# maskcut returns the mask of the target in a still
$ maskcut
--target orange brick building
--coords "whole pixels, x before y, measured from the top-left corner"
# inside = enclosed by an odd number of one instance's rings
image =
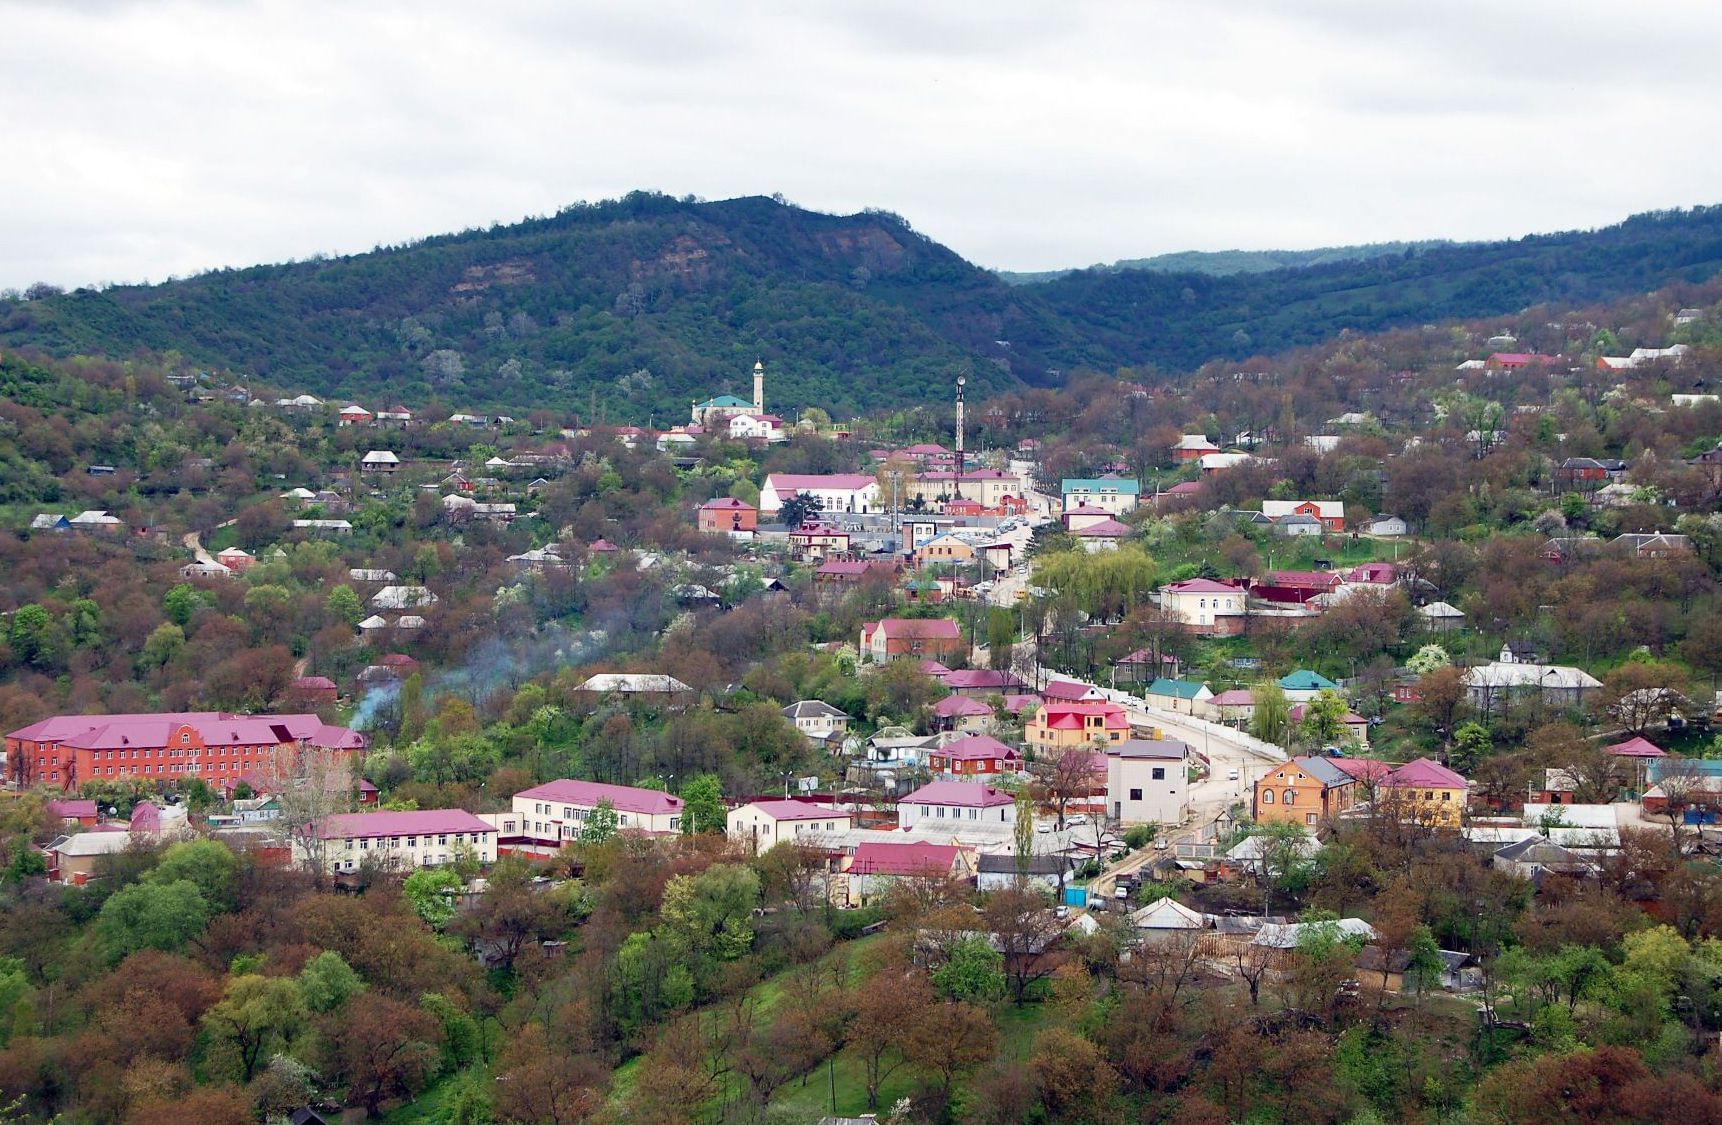
[[[238,716],[216,712],[54,716],[5,735],[8,781],[18,789],[40,784],[71,791],[88,780],[130,778],[170,783],[197,776],[216,788],[230,788],[246,777],[270,766],[280,751],[311,747],[357,752],[369,745],[365,736],[347,728],[326,724],[315,714]]]

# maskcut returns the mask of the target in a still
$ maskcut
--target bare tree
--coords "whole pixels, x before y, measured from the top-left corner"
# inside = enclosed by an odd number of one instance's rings
[[[1272,963],[1271,951],[1252,942],[1246,940],[1235,947],[1234,960],[1240,978],[1244,980],[1249,990],[1252,1007],[1259,1006],[1260,986],[1262,980]]]
[[[1013,1000],[1018,1007],[1023,1005],[1027,988],[1035,982],[1051,974],[1062,961],[1051,949],[1062,931],[1062,925],[1043,894],[1031,889],[1014,887],[995,892],[986,903],[983,914],[997,947],[1004,957],[1006,976],[1011,985]]]
[[[1708,785],[1699,762],[1694,759],[1667,759],[1656,780],[1656,787],[1661,789],[1663,797],[1663,813],[1669,820],[1674,852],[1678,855],[1684,851],[1681,825],[1688,810],[1713,806],[1715,802],[1715,795]]]
[[[314,878],[320,882],[329,873],[324,823],[331,816],[352,810],[353,804],[354,773],[352,755],[345,751],[301,744],[297,748],[280,748],[263,771],[262,785],[279,806],[279,826]]]
[[[1084,747],[1073,747],[1060,750],[1050,750],[1030,764],[1029,770],[1034,782],[1036,797],[1053,807],[1058,831],[1065,830],[1068,807],[1072,801],[1089,796],[1098,788],[1104,788],[1104,773],[1096,768],[1094,751]]]

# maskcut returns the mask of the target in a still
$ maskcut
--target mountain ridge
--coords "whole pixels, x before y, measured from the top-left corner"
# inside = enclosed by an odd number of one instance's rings
[[[812,405],[840,414],[945,402],[956,374],[967,374],[975,397],[1028,385],[1054,385],[1075,369],[1177,372],[1320,341],[1343,331],[1512,312],[1547,301],[1604,299],[1722,273],[1722,206],[1647,213],[1608,227],[1491,243],[1425,244],[1411,252],[1230,274],[1102,268],[1014,286],[879,209],[832,216],[759,195],[711,202],[638,191],[619,200],[576,204],[554,214],[337,257],[219,270],[160,284],[116,286],[0,303],[0,346],[34,346],[52,354],[165,352],[281,387],[348,397],[461,401],[478,407],[536,401],[553,408],[591,411],[600,398],[610,419],[670,424],[695,400],[743,386],[755,359],[768,364],[768,408],[787,413]]]

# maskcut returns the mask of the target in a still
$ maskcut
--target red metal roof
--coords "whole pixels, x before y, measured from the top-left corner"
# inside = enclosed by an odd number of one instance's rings
[[[595,808],[600,801],[608,801],[614,810],[645,814],[673,814],[682,811],[682,799],[657,790],[572,779],[559,779],[516,793],[516,797]]]
[[[497,829],[470,812],[458,809],[389,811],[343,814],[327,817],[320,826],[320,836],[325,839],[418,835],[467,832],[494,833]]]
[[[941,718],[955,718],[967,716],[983,716],[992,714],[992,709],[980,700],[965,696],[953,695],[941,700],[933,706],[932,712],[934,716]]]
[[[750,802],[746,807],[756,808],[776,820],[826,820],[839,817],[848,818],[850,813],[832,806],[807,803],[788,799],[762,799]]]
[[[955,740],[941,748],[929,751],[929,756],[941,756],[953,761],[966,761],[1000,759],[1012,759],[1021,757],[1015,749],[995,738],[984,735],[973,735]]]
[[[1628,740],[1607,747],[1606,752],[1613,755],[1631,757],[1651,758],[1666,757],[1666,752],[1639,735]]]
[[[878,622],[869,624],[889,638],[912,639],[960,639],[960,624],[951,618],[928,618],[924,619],[906,618],[886,618]]]
[[[944,875],[950,873],[961,851],[957,846],[926,843],[896,843],[867,841],[860,844],[856,850],[849,869],[851,873],[893,876],[925,876]]]
[[[181,728],[190,727],[208,746],[272,745],[303,740],[317,746],[338,749],[360,749],[367,745],[365,737],[347,728],[326,724],[314,714],[236,716],[217,712],[55,716],[9,733],[6,737],[37,742],[56,742],[75,749],[110,749],[165,746]]]
[[[1469,782],[1457,773],[1427,758],[1418,758],[1391,771],[1382,781],[1386,786],[1401,787],[1468,788]]]
[[[1170,584],[1166,587],[1167,591],[1175,593],[1219,593],[1236,594],[1242,592],[1242,587],[1204,578],[1194,578]]]
[[[921,787],[900,800],[899,804],[939,805],[943,806],[988,808],[1014,804],[1015,798],[1009,793],[983,784],[953,781],[935,781]]]

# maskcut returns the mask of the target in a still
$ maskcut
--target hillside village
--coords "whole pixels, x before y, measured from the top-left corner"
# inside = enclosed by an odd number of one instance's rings
[[[1275,357],[1211,364],[1178,384],[1134,368],[965,400],[842,419],[811,402],[779,406],[767,365],[721,374],[670,428],[606,425],[548,410],[473,414],[448,403],[330,400],[176,362],[0,356],[6,473],[0,553],[8,569],[0,667],[8,921],[0,922],[0,1089],[24,1117],[101,1120],[194,1095],[220,1113],[376,1112],[434,1093],[510,1120],[743,1120],[903,1109],[906,1120],[1114,1120],[1159,1105],[1170,1120],[1233,1120],[1295,1090],[1308,1120],[1436,1119],[1470,1100],[1557,1083],[1577,1044],[1612,1052],[1621,1086],[1722,1103],[1663,1074],[1711,1063],[1722,1010],[1712,938],[1722,935],[1722,616],[1722,287],[1712,282],[1600,307],[1359,335]],[[163,1016],[165,1048],[122,1026],[80,1022],[107,994]],[[146,1062],[197,1043],[199,1065],[148,1086]],[[186,978],[183,999],[123,991],[150,973]]]

